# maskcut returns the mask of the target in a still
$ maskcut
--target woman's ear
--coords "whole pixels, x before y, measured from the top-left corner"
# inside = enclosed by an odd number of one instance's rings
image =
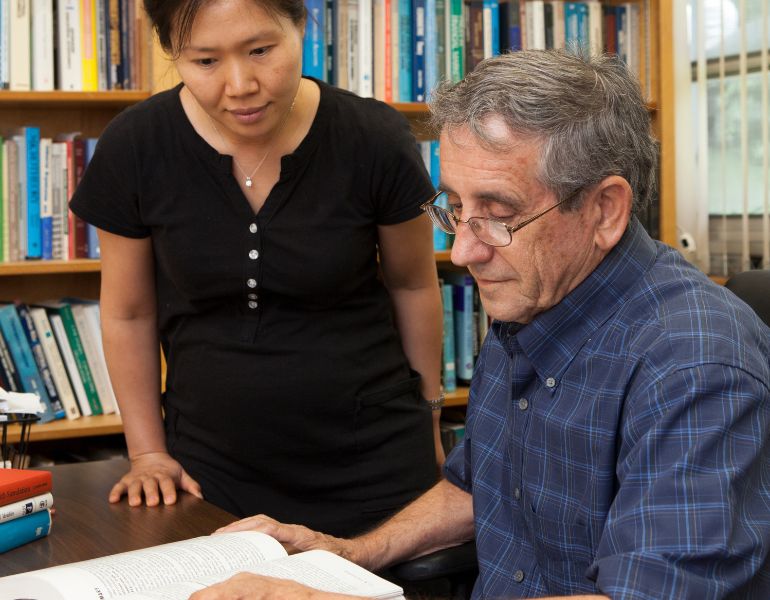
[[[591,200],[595,205],[597,212],[597,220],[595,226],[594,238],[596,246],[606,252],[612,249],[620,240],[627,227],[631,214],[633,193],[627,180],[619,176],[608,176],[595,186],[591,193]]]

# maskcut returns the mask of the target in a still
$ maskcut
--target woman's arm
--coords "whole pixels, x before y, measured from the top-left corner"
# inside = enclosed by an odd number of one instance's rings
[[[123,494],[127,494],[131,505],[141,505],[143,496],[148,506],[157,505],[161,499],[167,504],[175,502],[177,486],[200,497],[200,488],[167,453],[160,403],[160,349],[157,328],[156,297],[152,248],[150,238],[136,239],[119,236],[99,230],[101,253],[101,320],[104,351],[110,377],[120,409],[132,469],[111,490],[109,500],[116,503]]]
[[[421,392],[426,399],[437,399],[442,391],[440,385],[443,317],[432,239],[432,227],[426,214],[399,224],[378,227],[380,262],[385,284],[389,292],[394,309],[397,327],[402,340],[404,351],[411,367],[422,375]],[[439,427],[440,411],[434,411],[434,440],[438,466],[444,463],[444,452],[441,443]]]

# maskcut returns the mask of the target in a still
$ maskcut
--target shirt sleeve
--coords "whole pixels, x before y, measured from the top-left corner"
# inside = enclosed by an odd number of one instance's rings
[[[405,117],[387,105],[381,105],[381,114],[374,117],[380,121],[378,128],[381,140],[379,151],[381,158],[381,168],[377,169],[372,191],[375,199],[378,225],[391,225],[411,220],[421,214],[420,205],[430,199],[434,189],[414,136]]]
[[[70,202],[70,208],[76,215],[97,228],[122,236],[134,238],[142,238],[150,236],[150,229],[142,222],[139,204],[140,169],[135,138],[136,127],[132,127],[132,112],[124,112],[113,120],[100,137],[92,157],[79,184]]]
[[[740,369],[716,364],[684,368],[659,380],[629,403],[622,431],[617,476],[620,485],[598,544],[595,560],[587,574],[608,597],[641,600],[665,598],[720,598],[735,594],[741,597],[770,598],[770,452],[770,393],[766,383]]]

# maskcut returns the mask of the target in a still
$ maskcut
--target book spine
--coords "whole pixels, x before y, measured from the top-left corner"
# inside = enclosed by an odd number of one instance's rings
[[[82,382],[74,355],[70,346],[61,317],[57,314],[52,314],[48,315],[51,328],[67,372],[80,412],[84,416],[92,416],[92,411],[91,406],[88,400],[88,396]]]
[[[25,129],[26,150],[27,204],[27,245],[26,252],[27,258],[36,259],[41,258],[42,254],[40,212],[40,131],[39,127],[29,126]]]
[[[307,19],[303,44],[303,72],[307,75],[320,80],[324,80],[325,74],[324,54],[325,46],[324,40],[325,22],[325,0],[305,0]]]
[[[335,3],[334,40],[334,53],[335,77],[334,84],[342,89],[349,89],[349,69],[348,64],[350,59],[348,43],[349,39],[348,24],[349,26],[348,13],[348,2],[345,0],[341,0]]]
[[[48,535],[51,529],[51,519],[50,508],[46,510],[34,513],[0,524],[0,552],[4,552]]]
[[[511,51],[517,51],[522,49],[522,31],[520,17],[520,9],[519,2],[525,0],[509,0],[507,3],[506,17],[508,31],[507,32],[507,48]]]
[[[357,92],[360,97],[373,97],[374,92],[373,83],[373,53],[372,45],[373,33],[372,10],[372,0],[358,0],[358,87]]]
[[[453,294],[453,285],[446,283],[442,283],[443,319],[443,380],[444,390],[447,392],[455,391],[457,387],[457,379],[455,357],[455,348]]]
[[[103,412],[95,385],[87,360],[82,341],[79,334],[71,307],[68,305],[63,305],[57,310],[60,316],[76,363],[78,373],[82,381],[87,397],[90,408],[93,415],[99,415]]]
[[[53,495],[49,492],[44,494],[35,496],[27,499],[0,506],[0,523],[2,523],[51,508],[53,505]]]
[[[80,41],[80,0],[57,0],[57,31],[58,79],[57,84],[58,88],[64,91],[82,91],[82,55]]]
[[[335,22],[337,14],[336,2],[333,0],[326,0],[325,5],[325,25],[324,38],[326,66],[325,81],[333,85],[336,80],[336,63],[334,55],[334,40]]]
[[[0,262],[6,262],[8,253],[7,242],[8,233],[7,229],[8,175],[8,168],[6,148],[6,144],[0,135]]]
[[[385,88],[385,72],[386,52],[384,51],[385,45],[386,28],[385,7],[385,0],[372,0],[373,10],[373,77],[373,83],[374,97],[381,101],[386,101]]]
[[[399,49],[398,54],[399,61],[398,78],[399,84],[398,101],[403,102],[411,102],[413,97],[412,88],[412,76],[414,52],[412,46],[413,42],[412,31],[412,4],[411,0],[397,0],[399,9],[398,26]]]
[[[80,414],[74,392],[68,378],[67,372],[47,315],[44,308],[31,308],[29,312],[38,336],[42,349],[67,418],[72,419],[78,418]]]
[[[132,73],[132,52],[130,36],[130,5],[134,0],[119,0],[120,8],[120,27],[121,49],[121,62],[123,77],[121,84],[121,89],[131,89]]]
[[[483,0],[483,28],[484,50],[484,57],[487,58],[501,54],[499,43],[500,38],[499,29],[499,4],[498,0]]]
[[[85,91],[98,91],[98,72],[97,49],[96,14],[96,0],[81,0],[81,36],[82,90]]]
[[[49,399],[49,403],[56,419],[63,418],[65,413],[41,344],[33,321],[28,307],[23,304],[17,304],[16,308],[22,328],[30,347],[39,374]]]
[[[27,252],[27,213],[28,209],[27,192],[27,160],[26,137],[24,130],[14,136],[18,151],[17,150],[18,204],[18,219],[17,223],[18,239],[18,260],[24,260]]]
[[[32,0],[32,51],[31,55],[32,69],[32,88],[36,91],[50,91],[54,89],[54,60],[53,37],[53,0]]]
[[[2,368],[4,377],[4,383],[8,385],[7,391],[22,392],[21,384],[18,373],[13,362],[11,355],[4,336],[0,330],[0,368]]]
[[[41,402],[44,407],[44,411],[40,416],[40,422],[48,422],[54,420],[56,417],[41,377],[37,369],[36,363],[14,305],[4,305],[0,310],[0,328],[8,346],[13,361],[19,374],[22,390],[31,393],[38,394]]]
[[[36,496],[51,492],[52,488],[52,474],[48,471],[36,470],[2,469],[0,475],[0,506],[6,505],[15,502]]]
[[[98,90],[103,91],[111,89],[110,84],[109,23],[109,10],[107,4],[108,0],[96,0],[96,9],[97,73]]]
[[[49,260],[53,258],[53,220],[52,197],[53,191],[51,161],[51,152],[52,142],[50,138],[41,138],[39,147],[40,171],[40,220],[41,252],[42,258]]]
[[[412,74],[413,79],[412,86],[412,100],[418,102],[424,102],[426,86],[425,83],[425,69],[426,59],[425,50],[426,0],[412,0],[413,24],[412,35],[413,37],[412,46],[414,54]]]
[[[9,52],[10,48],[10,0],[0,0],[0,90],[9,89],[10,81],[10,56]]]
[[[461,80],[465,73],[465,62],[464,58],[465,52],[463,8],[463,0],[447,0],[449,9],[448,11],[449,23],[449,44],[450,64],[449,77],[452,82],[457,82]]]
[[[30,5],[29,0],[11,0],[10,14],[9,57],[10,61],[9,68],[10,84],[9,88],[13,91],[31,91],[31,85],[30,18]]]

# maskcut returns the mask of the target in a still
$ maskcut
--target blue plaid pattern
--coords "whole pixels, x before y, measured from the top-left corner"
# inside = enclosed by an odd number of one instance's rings
[[[473,494],[480,577],[474,591],[474,598],[518,598],[600,592],[614,599],[645,600],[675,599],[770,598],[770,332],[746,305],[684,261],[677,252],[650,239],[635,219],[619,244],[596,270],[561,302],[526,326],[495,322],[483,346],[471,385],[465,441],[451,453],[444,470],[449,480]]]

